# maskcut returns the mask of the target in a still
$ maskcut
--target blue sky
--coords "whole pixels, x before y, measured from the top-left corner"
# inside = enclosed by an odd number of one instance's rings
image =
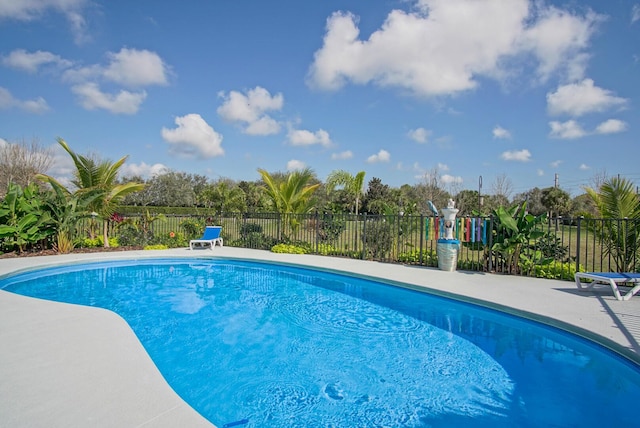
[[[146,177],[169,169],[205,175],[213,179],[258,180],[258,167],[273,172],[310,166],[322,181],[333,170],[366,171],[366,180],[376,177],[393,187],[423,182],[425,173],[437,173],[441,183],[452,190],[478,189],[479,176],[483,176],[483,193],[490,193],[497,176],[511,179],[514,193],[551,186],[557,173],[561,187],[575,195],[598,174],[620,174],[639,183],[640,4],[629,0],[591,1],[463,0],[228,1],[86,0],[0,0],[0,144],[37,140],[44,146],[56,146],[55,137],[63,137],[75,151],[115,160],[128,154],[124,173]],[[58,151],[53,176],[69,176],[68,158]]]

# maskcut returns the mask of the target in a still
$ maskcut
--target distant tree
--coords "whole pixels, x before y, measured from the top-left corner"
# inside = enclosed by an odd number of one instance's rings
[[[455,198],[456,203],[456,207],[460,210],[457,216],[463,216],[472,215],[474,211],[480,211],[479,200],[479,195],[478,191],[474,190],[463,190],[457,194]]]
[[[193,188],[193,192],[196,196],[195,204],[199,206],[205,205],[201,202],[202,197],[202,193],[206,188],[209,184],[209,180],[206,176],[198,174],[187,174],[188,179],[191,183],[191,187]]]
[[[570,214],[575,217],[578,216],[589,217],[593,218],[598,216],[598,210],[592,198],[586,193],[574,197],[571,201],[570,206]]]
[[[534,187],[534,188],[522,193],[516,195],[513,201],[515,204],[522,205],[522,202],[527,202],[526,206],[529,213],[535,216],[545,213],[547,209],[542,202],[542,191],[539,187]]]
[[[16,143],[4,143],[0,139],[0,198],[3,198],[7,191],[9,183],[14,183],[23,188],[27,187],[31,183],[41,184],[41,182],[35,179],[36,175],[46,173],[53,163],[53,155],[51,149],[43,148],[35,138],[29,143],[23,140]]]
[[[369,181],[367,191],[363,200],[363,210],[369,214],[379,215],[385,213],[387,209],[393,207],[392,195],[389,186],[382,183],[381,179],[374,177]]]
[[[541,201],[549,213],[549,217],[566,215],[569,211],[571,198],[568,192],[556,187],[549,187],[542,190],[542,194]]]
[[[417,192],[415,187],[407,184],[403,184],[398,190],[398,199],[397,204],[400,210],[406,215],[413,215],[420,214],[420,198]]]
[[[191,207],[196,204],[196,195],[193,187],[192,176],[184,172],[169,171],[155,176],[147,181],[147,186],[143,194],[143,197],[146,203],[143,205],[158,206],[168,206]]]
[[[503,195],[488,195],[484,197],[484,205],[483,210],[487,211],[496,209],[502,207],[509,208],[511,205],[508,199]]]
[[[513,192],[513,184],[511,180],[505,173],[497,175],[492,185],[492,193],[501,200],[506,200],[506,205],[508,205],[511,199],[511,196]]]
[[[243,191],[245,196],[244,198],[245,202],[246,210],[251,213],[256,212],[261,212],[267,210],[266,206],[268,202],[259,182],[251,181],[240,181],[237,186]]]
[[[332,192],[336,187],[342,187],[342,197],[352,200],[351,207],[357,216],[359,212],[361,199],[364,191],[364,183],[365,171],[361,171],[353,175],[344,170],[337,170],[328,175],[326,186],[326,189],[328,193]]]
[[[217,182],[208,184],[202,193],[206,206],[214,208],[218,212],[222,213],[237,212],[241,212],[246,209],[245,198],[245,194],[242,189],[231,180],[227,179],[222,179]]]
[[[441,174],[438,168],[435,167],[425,173],[421,183],[415,186],[416,188],[416,194],[418,195],[420,203],[420,212],[426,214],[432,214],[428,207],[427,202],[430,201],[439,209],[447,206],[448,199],[450,198],[450,193],[445,190],[443,185],[441,182]]]

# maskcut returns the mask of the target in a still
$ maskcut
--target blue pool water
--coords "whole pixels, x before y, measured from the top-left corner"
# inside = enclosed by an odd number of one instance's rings
[[[556,329],[479,307],[363,279],[285,266],[225,260],[164,259],[141,261],[124,261],[68,266],[8,277],[0,280],[0,288],[28,296],[106,308],[117,312],[129,323],[171,386],[192,406],[217,426],[273,427],[569,427],[640,426],[632,405],[640,394],[640,368],[597,345]]]

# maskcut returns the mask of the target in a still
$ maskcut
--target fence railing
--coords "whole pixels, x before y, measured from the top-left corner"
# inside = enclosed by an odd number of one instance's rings
[[[280,243],[303,247],[308,253],[426,266],[437,266],[436,244],[438,239],[443,237],[443,220],[437,217],[421,215],[392,215],[386,216],[320,213],[283,215],[276,213],[219,214],[214,216],[166,216],[165,221],[156,221],[151,226],[153,235],[185,233],[184,222],[221,225],[225,245],[268,250]],[[520,268],[517,273],[523,275],[572,279],[574,271],[640,271],[640,224],[638,220],[616,219],[559,218],[550,219],[536,229],[543,232],[542,237],[524,243],[519,250]],[[492,250],[494,244],[496,220],[492,218],[462,217],[455,220],[454,237],[460,241],[457,269],[503,273],[512,273],[504,255]],[[117,236],[115,225],[111,223],[112,235]]]

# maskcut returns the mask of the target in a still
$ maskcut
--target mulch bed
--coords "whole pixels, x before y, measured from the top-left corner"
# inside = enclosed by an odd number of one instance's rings
[[[123,246],[121,247],[112,247],[106,248],[102,247],[82,248],[76,248],[70,253],[72,254],[93,253],[125,251],[138,250],[142,250],[143,246]],[[23,253],[13,252],[0,254],[0,259],[7,258],[41,256],[58,255],[59,253],[51,248],[46,250],[33,250],[22,252]]]

